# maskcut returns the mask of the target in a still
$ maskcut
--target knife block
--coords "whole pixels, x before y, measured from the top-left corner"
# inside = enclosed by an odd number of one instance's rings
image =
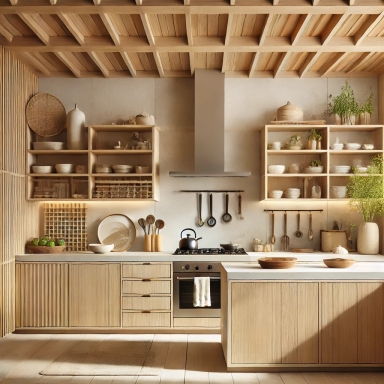
[[[154,235],[147,235],[146,233],[145,238],[145,252],[151,252],[152,250],[152,236]]]
[[[155,237],[155,251],[158,252],[162,252],[162,235],[154,235]]]

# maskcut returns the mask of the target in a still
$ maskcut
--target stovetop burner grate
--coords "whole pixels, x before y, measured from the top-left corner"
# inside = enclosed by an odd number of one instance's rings
[[[247,255],[247,254],[243,248],[239,248],[234,250],[226,250],[222,248],[204,248],[192,250],[182,250],[178,248],[177,248],[173,255],[205,255],[203,254],[212,255]]]

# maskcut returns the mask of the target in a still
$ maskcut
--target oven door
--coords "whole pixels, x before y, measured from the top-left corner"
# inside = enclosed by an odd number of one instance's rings
[[[220,273],[173,273],[173,305],[174,317],[221,317],[221,296]],[[207,275],[210,279],[211,307],[193,307],[194,277],[206,277]]]

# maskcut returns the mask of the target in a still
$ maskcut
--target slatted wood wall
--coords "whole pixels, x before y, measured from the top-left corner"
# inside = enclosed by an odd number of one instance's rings
[[[24,247],[28,238],[38,235],[38,203],[26,201],[25,176],[26,137],[27,127],[25,115],[25,107],[31,96],[38,92],[38,79],[25,65],[15,58],[13,54],[1,48],[0,53],[1,68],[0,101],[1,107],[0,130],[0,337],[12,332],[15,328],[15,255],[24,252]]]

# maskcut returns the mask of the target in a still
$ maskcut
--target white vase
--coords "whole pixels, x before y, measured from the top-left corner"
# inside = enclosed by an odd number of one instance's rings
[[[379,253],[379,228],[377,224],[372,222],[367,222],[369,223],[364,223],[359,226],[358,230],[357,245],[357,249],[358,253],[368,255],[374,255]]]
[[[85,131],[85,114],[77,108],[77,106],[75,103],[75,109],[71,111],[67,114],[67,145],[68,149],[75,150],[80,150],[87,149],[87,143]]]

